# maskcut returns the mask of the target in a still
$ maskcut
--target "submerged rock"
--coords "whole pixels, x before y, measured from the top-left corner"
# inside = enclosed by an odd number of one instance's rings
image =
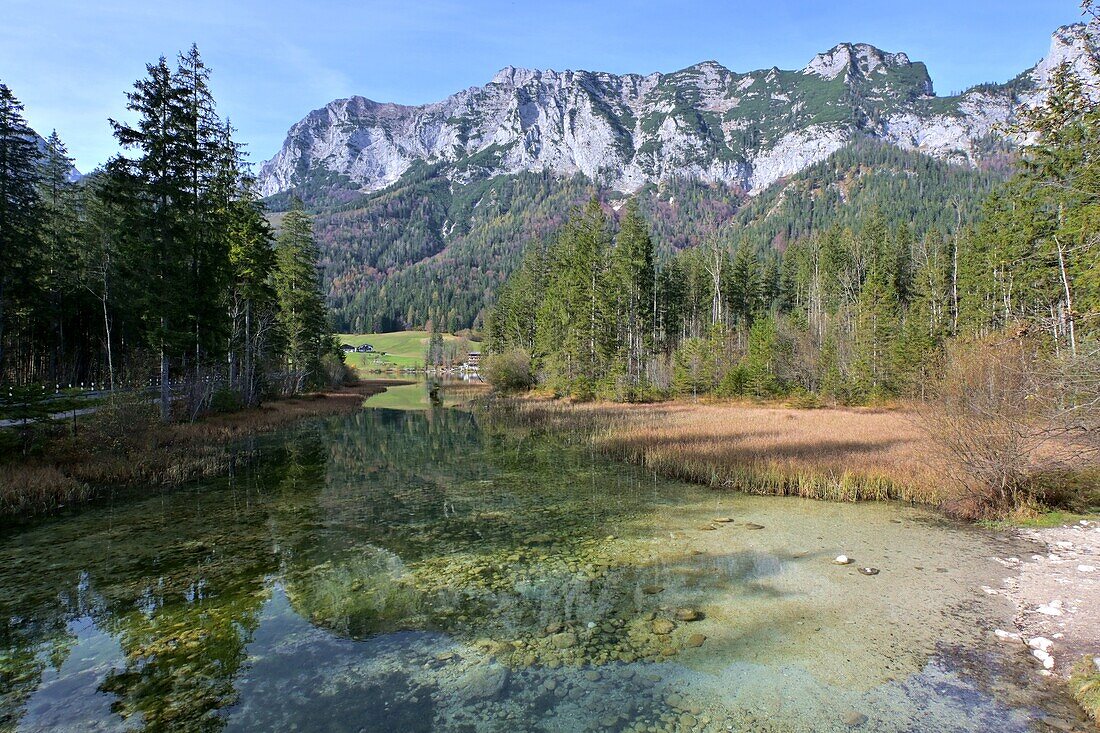
[[[844,717],[844,723],[849,727],[859,727],[866,723],[868,719],[867,716],[856,711],[849,711]]]
[[[753,523],[746,523],[744,528],[751,530],[759,530],[764,529],[764,526],[759,524]]]
[[[650,627],[654,634],[663,635],[669,634],[676,628],[676,624],[670,620],[658,618],[652,621]]]
[[[730,523],[734,522],[734,519],[730,517],[719,517],[712,520],[713,522],[723,524]]]
[[[577,639],[576,635],[570,632],[565,632],[552,635],[550,640],[552,645],[558,649],[569,649],[577,645]]]
[[[693,608],[684,607],[686,608],[678,608],[675,612],[675,616],[677,620],[687,622],[695,621],[703,618],[703,614],[699,611]]]
[[[696,633],[688,637],[685,643],[686,647],[696,648],[701,647],[707,638],[704,634]]]
[[[876,568],[870,567],[864,567],[859,569],[860,573],[866,576],[873,576],[879,574],[880,570]]]
[[[663,586],[655,585],[648,585],[641,588],[642,593],[648,595],[655,595],[663,592],[664,588]]]
[[[476,699],[492,699],[498,697],[509,681],[510,673],[509,669],[505,666],[497,664],[472,667],[460,680],[461,689],[465,690],[469,697]]]

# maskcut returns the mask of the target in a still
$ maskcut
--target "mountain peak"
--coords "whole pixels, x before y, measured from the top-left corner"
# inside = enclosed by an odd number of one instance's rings
[[[1100,39],[1094,37],[1089,27],[1083,23],[1078,23],[1060,27],[1052,34],[1049,52],[1034,68],[1033,77],[1039,85],[1045,85],[1056,68],[1063,64],[1068,64],[1075,73],[1082,78],[1089,78],[1092,74],[1092,63],[1090,45]]]
[[[544,72],[538,70],[508,65],[503,68],[494,75],[490,83],[511,86],[522,86],[533,79],[537,79],[541,77]],[[547,70],[547,74],[553,74],[553,70]]]
[[[868,76],[875,73],[886,73],[892,67],[907,67],[912,65],[908,56],[903,53],[888,53],[870,44],[860,43],[841,43],[826,52],[816,55],[802,71],[805,74],[813,74],[826,79],[834,79],[846,73]]]

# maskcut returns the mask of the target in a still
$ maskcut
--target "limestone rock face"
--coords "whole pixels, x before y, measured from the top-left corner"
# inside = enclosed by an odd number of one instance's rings
[[[438,173],[460,183],[481,176],[541,170],[565,177],[579,173],[625,193],[674,176],[725,183],[753,193],[820,161],[862,134],[958,163],[976,163],[991,146],[1019,144],[1005,129],[1022,107],[1042,100],[1054,69],[1064,63],[1088,78],[1094,74],[1088,60],[1088,30],[1081,24],[1061,28],[1053,34],[1049,54],[1038,64],[1007,84],[981,85],[953,97],[936,97],[925,64],[863,44],[841,44],[815,57],[800,71],[769,69],[739,74],[709,60],[673,73],[647,75],[503,68],[484,86],[465,89],[437,103],[415,106],[380,103],[359,96],[334,101],[294,124],[277,156],[261,166],[259,188],[265,197],[300,186],[335,186],[370,192],[390,186],[417,163],[437,167]]]

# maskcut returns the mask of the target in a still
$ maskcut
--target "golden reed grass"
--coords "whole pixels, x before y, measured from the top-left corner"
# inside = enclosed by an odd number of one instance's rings
[[[650,405],[573,404],[545,399],[516,399],[505,407],[517,421],[563,430],[585,438],[605,455],[644,466],[663,476],[746,493],[784,495],[839,501],[894,500],[939,506],[952,497],[941,467],[933,459],[935,449],[907,409],[827,409],[809,410],[736,404],[663,403]]]
[[[77,436],[62,435],[50,439],[41,454],[0,464],[0,516],[15,516],[50,511],[59,507],[92,499],[102,487],[124,485],[167,486],[224,473],[233,461],[249,460],[250,451],[234,446],[245,438],[272,431],[305,418],[322,417],[352,412],[360,407],[366,397],[405,382],[369,379],[344,388],[311,393],[299,397],[276,400],[256,408],[208,416],[193,423],[153,424],[147,434],[134,435],[125,449],[105,449],[78,432]]]

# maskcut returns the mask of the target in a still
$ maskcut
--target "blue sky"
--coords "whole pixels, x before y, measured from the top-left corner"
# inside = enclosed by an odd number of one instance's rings
[[[0,77],[25,104],[28,121],[44,135],[56,127],[83,171],[90,170],[115,152],[107,118],[124,116],[124,93],[144,71],[144,65],[163,54],[170,56],[196,42],[213,73],[213,88],[222,113],[231,117],[255,162],[274,154],[291,124],[334,98],[360,94],[376,100],[412,103],[435,101],[462,88],[485,83],[503,65],[633,72],[672,71],[711,58],[738,72],[770,67],[800,68],[815,54],[843,41],[867,42],[927,63],[938,93],[945,94],[984,81],[1003,81],[1032,65],[1044,55],[1055,27],[1080,20],[1077,0],[835,0],[831,2],[804,0],[579,1],[317,0],[0,0]]]

